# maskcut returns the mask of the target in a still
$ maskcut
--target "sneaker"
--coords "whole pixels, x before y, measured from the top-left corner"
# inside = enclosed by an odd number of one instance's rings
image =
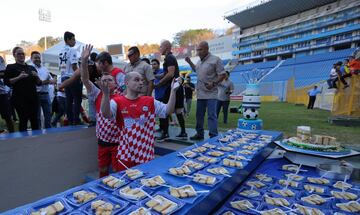
[[[156,141],[159,142],[163,142],[169,138],[169,135],[166,133],[161,133],[163,134],[159,137],[158,137]]]
[[[203,140],[204,138],[205,137],[198,134],[193,135],[195,136],[190,137],[190,140]]]
[[[186,139],[187,141],[188,136],[186,132],[182,133],[180,133],[180,134],[176,136],[176,138],[181,139]]]

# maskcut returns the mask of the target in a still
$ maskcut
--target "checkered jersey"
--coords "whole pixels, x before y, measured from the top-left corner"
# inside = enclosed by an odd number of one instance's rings
[[[108,119],[103,116],[100,110],[102,96],[102,92],[100,92],[96,98],[95,102],[96,112],[96,121],[97,119],[96,128],[96,134],[97,138],[105,142],[112,143],[120,143],[120,138],[119,138],[121,130],[120,124],[116,122],[118,122],[122,120],[121,118],[121,114],[116,114],[116,119]],[[114,99],[119,95],[115,94],[110,97],[110,99]]]
[[[155,138],[154,134],[155,118],[155,103],[153,97],[146,96],[142,96],[135,100],[130,100],[123,96],[118,96],[115,100],[122,115],[123,120],[123,124],[121,128],[120,137],[120,142],[117,159],[124,161],[130,161],[136,164],[144,163],[151,160],[155,158],[154,153],[154,146]],[[157,108],[159,113],[165,110],[162,106],[161,108]]]
[[[156,122],[155,119],[155,113],[148,112],[140,117],[145,120],[143,125],[138,122],[134,122],[131,127],[128,128],[124,126],[121,132],[120,138],[120,142],[118,154],[120,160],[126,160],[131,159],[129,160],[138,164],[147,162],[155,158],[154,153],[154,144],[155,140],[154,131],[154,127]],[[130,150],[130,153],[127,151]]]

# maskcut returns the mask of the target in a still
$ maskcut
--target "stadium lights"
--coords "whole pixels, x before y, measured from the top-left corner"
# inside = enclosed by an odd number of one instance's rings
[[[51,12],[50,10],[42,9],[40,8],[38,12],[39,16],[39,21],[41,21],[50,23],[51,21]],[[44,47],[46,51],[47,48],[47,39],[45,35],[44,40]]]

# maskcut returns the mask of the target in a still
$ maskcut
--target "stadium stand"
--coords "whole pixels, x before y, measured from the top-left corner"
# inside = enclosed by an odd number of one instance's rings
[[[301,87],[310,85],[327,79],[333,64],[339,61],[342,61],[353,53],[354,49],[347,49],[345,50],[337,51],[325,53],[302,57],[293,58],[285,60],[283,62],[279,67],[275,69],[262,80],[261,84],[262,88],[261,93],[263,95],[274,95],[271,90],[268,89],[270,84],[276,82],[278,86],[280,82],[286,82],[290,79],[295,79],[295,87]],[[236,83],[235,92],[240,93],[245,89],[245,84],[247,83],[242,74],[258,70],[262,71],[266,74],[280,63],[280,61],[270,61],[266,62],[256,63],[236,66],[232,72],[232,80]],[[280,85],[286,85],[285,83]]]
[[[283,0],[271,0],[269,1],[258,1],[250,6],[225,14],[225,18],[237,26],[233,31],[233,53],[234,58],[231,62],[237,61],[238,65],[233,68],[231,77],[234,82],[235,88],[234,92],[240,94],[244,91],[247,80],[246,76],[251,76],[252,71],[259,71],[266,75],[262,80],[260,86],[260,94],[266,96],[274,96],[283,101],[288,100],[286,94],[290,92],[288,88],[291,79],[291,87],[293,91],[299,89],[306,89],[316,84],[322,86],[328,77],[333,64],[349,57],[357,47],[360,47],[360,0],[327,0],[309,1],[297,0],[287,1],[285,5]],[[325,97],[334,96],[335,90],[324,90]],[[325,105],[327,109],[331,109],[330,105]]]

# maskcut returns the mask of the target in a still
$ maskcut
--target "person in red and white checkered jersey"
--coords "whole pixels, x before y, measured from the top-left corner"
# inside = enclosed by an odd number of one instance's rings
[[[119,125],[122,123],[121,114],[117,114],[117,118],[111,119],[105,118],[102,113],[101,106],[101,101],[103,96],[103,92],[98,88],[89,80],[89,76],[87,62],[92,49],[92,45],[86,45],[83,49],[81,57],[83,62],[81,66],[81,76],[83,83],[87,90],[88,95],[88,99],[95,102],[96,118],[96,135],[98,139],[98,156],[99,176],[103,177],[109,174],[110,165],[114,171],[120,171],[124,169],[124,167],[117,165],[117,158],[116,158],[118,146],[120,142],[120,133],[121,129]],[[110,73],[106,73],[106,67],[99,67],[104,72],[101,78],[100,82],[106,82],[110,89],[111,106],[114,106],[113,109],[116,109],[116,104],[113,99],[120,95],[114,92],[117,87],[117,84],[114,76]],[[106,60],[106,56],[101,57],[104,58],[99,64],[104,65]],[[112,57],[109,55],[110,59]]]
[[[169,100],[167,104],[160,102],[149,96],[141,96],[141,90],[144,84],[143,77],[137,72],[130,72],[125,75],[126,95],[117,97],[110,101],[110,96],[105,93],[107,91],[105,86],[101,83],[104,96],[101,105],[104,116],[115,120],[120,112],[122,120],[119,125],[121,129],[120,136],[120,142],[117,155],[118,163],[121,166],[131,167],[154,159],[154,148],[155,138],[154,133],[155,117],[164,118],[175,110],[176,91],[180,85],[177,81],[173,81]],[[115,101],[116,105],[113,105],[112,101]]]

